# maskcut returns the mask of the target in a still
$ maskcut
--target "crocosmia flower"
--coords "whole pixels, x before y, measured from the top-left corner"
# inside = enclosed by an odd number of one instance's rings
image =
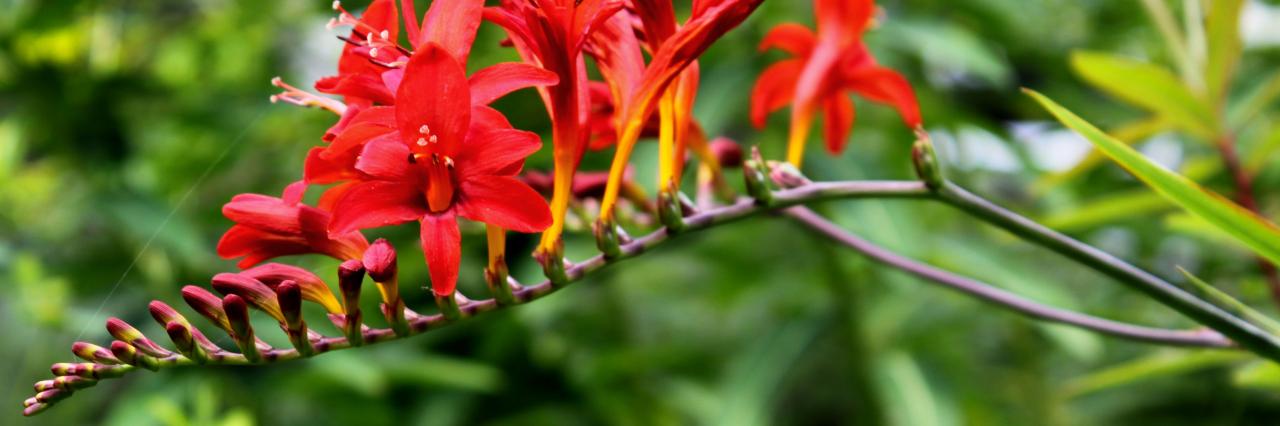
[[[236,223],[222,237],[217,246],[217,253],[225,259],[243,258],[237,266],[247,268],[266,260],[282,256],[304,254],[323,254],[341,260],[360,258],[369,244],[363,235],[354,231],[334,233],[329,232],[331,215],[328,211],[303,204],[301,199],[307,187],[304,183],[298,182],[287,186],[281,198],[257,194],[239,194],[223,206],[223,214]]]
[[[397,90],[391,125],[381,134],[369,134],[354,165],[360,175],[333,205],[334,217],[329,226],[330,233],[339,235],[361,229],[415,221],[420,223],[421,243],[431,275],[433,290],[439,295],[451,295],[456,287],[460,258],[460,235],[456,219],[460,217],[520,232],[539,232],[551,225],[551,216],[545,200],[527,185],[516,178],[524,159],[541,147],[537,134],[508,128],[504,121],[491,116],[497,112],[485,107],[472,108],[472,90],[461,64],[445,49],[433,42],[417,49],[404,68],[404,77]]]
[[[761,50],[776,48],[791,54],[792,58],[773,64],[760,76],[753,90],[751,102],[751,118],[756,127],[763,128],[768,114],[788,105],[792,108],[788,152],[788,162],[799,166],[803,158],[803,150],[814,115],[820,109],[824,116],[824,133],[827,149],[834,154],[842,152],[854,121],[854,106],[848,94],[855,93],[872,101],[893,106],[909,127],[921,126],[921,118],[915,94],[907,80],[895,71],[878,65],[860,38],[871,22],[875,7],[873,0],[816,0],[817,34],[801,24],[781,24],[769,32],[760,45]]]

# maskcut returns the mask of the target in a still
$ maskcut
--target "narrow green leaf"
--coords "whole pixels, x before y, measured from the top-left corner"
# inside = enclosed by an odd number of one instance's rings
[[[1175,376],[1194,371],[1234,364],[1250,359],[1249,355],[1231,351],[1195,351],[1191,352],[1164,352],[1125,363],[1077,378],[1069,382],[1063,389],[1063,393],[1066,398],[1073,398],[1104,390],[1128,385],[1158,378]]]
[[[1280,95],[1280,69],[1250,90],[1237,102],[1233,103],[1228,112],[1229,122],[1232,129],[1238,129],[1246,125],[1277,99]]]
[[[1240,36],[1239,21],[1244,0],[1213,0],[1209,4],[1206,27],[1208,46],[1208,52],[1204,73],[1208,99],[1218,105],[1223,105],[1243,49]]]
[[[1147,217],[1173,208],[1169,201],[1159,195],[1141,189],[1137,191],[1124,191],[1100,197],[1089,201],[1077,207],[1072,208],[1043,217],[1040,222],[1053,229],[1066,232],[1077,231],[1111,223],[1117,220],[1139,217]]]
[[[1041,194],[1048,190],[1082,175],[1104,162],[1107,158],[1096,149],[1091,149],[1085,158],[1070,169],[1063,171],[1046,175],[1035,182],[1032,186],[1032,192]],[[1148,117],[1113,128],[1109,132],[1117,139],[1130,144],[1146,139],[1171,128],[1172,124],[1167,120],[1157,115]]]
[[[1191,293],[1216,305],[1233,314],[1241,317],[1274,334],[1280,334],[1280,323],[1273,319],[1262,314],[1186,270],[1179,266],[1177,270],[1185,276],[1189,285],[1183,286]]]
[[[1198,185],[1186,178],[1161,167],[1130,147],[1106,134],[1047,97],[1029,89],[1023,90],[1039,102],[1065,125],[1079,133],[1105,153],[1109,157],[1147,185],[1187,211],[1213,224],[1242,242],[1259,254],[1274,263],[1280,263],[1280,228],[1263,218]]]
[[[1091,84],[1123,101],[1154,113],[1169,120],[1180,129],[1204,139],[1212,139],[1217,127],[1213,112],[1202,102],[1172,73],[1164,68],[1144,62],[1100,52],[1074,51],[1071,57],[1071,64],[1076,73]]]

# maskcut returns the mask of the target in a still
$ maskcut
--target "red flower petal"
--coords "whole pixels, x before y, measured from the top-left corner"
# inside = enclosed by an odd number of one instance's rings
[[[817,20],[818,33],[830,33],[838,43],[843,44],[854,41],[867,27],[874,13],[875,6],[873,0],[815,0],[814,9]]]
[[[854,106],[850,97],[841,92],[828,96],[824,103],[824,133],[828,151],[833,155],[842,152],[847,142],[855,117]]]
[[[431,214],[423,215],[420,220],[420,241],[429,271],[433,291],[438,295],[452,295],[455,289],[459,273],[461,237],[456,219],[450,210],[440,215]]]
[[[499,63],[481,70],[472,75],[469,80],[471,95],[471,101],[473,105],[487,105],[504,96],[517,90],[530,87],[554,85],[558,83],[559,78],[555,73],[536,66],[524,63]]]
[[[313,184],[328,184],[358,178],[359,174],[354,168],[356,150],[348,150],[349,154],[330,159],[324,158],[322,154],[327,149],[323,147],[313,147],[309,152],[304,164],[304,181]]]
[[[416,152],[430,152],[453,156],[459,148],[468,129],[470,117],[471,97],[464,69],[446,50],[434,43],[428,43],[416,51],[405,67],[405,76],[397,92],[396,119],[402,140]],[[432,135],[437,138],[435,144],[427,141]]]
[[[324,152],[320,153],[321,157],[327,160],[334,161],[342,156],[348,155],[353,151],[358,152],[357,148],[375,138],[391,138],[396,141],[395,129],[372,123],[362,122],[350,126],[336,137]]]
[[[922,120],[916,96],[909,82],[902,76],[889,68],[879,67],[870,67],[857,70],[847,77],[846,87],[865,97],[876,102],[890,105],[896,108],[905,123],[910,127],[916,127],[922,124]]]
[[[511,124],[503,114],[495,109],[484,105],[475,105],[472,107],[471,128],[479,127],[502,128],[512,128]]]
[[[468,137],[466,149],[462,150],[457,158],[456,174],[461,181],[471,176],[482,175],[513,175],[518,172],[524,159],[541,148],[541,139],[534,133],[520,130],[474,126]]]
[[[484,0],[444,0],[433,1],[425,15],[422,24],[422,29],[418,40],[414,41],[415,49],[432,42],[439,45],[461,64],[465,65],[480,24],[484,7]]]
[[[763,129],[767,121],[767,116],[790,103],[794,97],[796,84],[804,64],[801,59],[789,59],[772,64],[761,74],[752,90],[750,114],[753,125],[758,128]]]
[[[398,182],[372,181],[353,185],[333,207],[333,215],[328,228],[330,234],[342,234],[356,230],[397,224],[417,219],[428,212],[422,191],[414,185]]]
[[[798,58],[807,57],[811,52],[815,43],[815,35],[808,27],[794,23],[784,23],[776,26],[768,32],[759,45],[759,50],[763,52],[775,47]]]
[[[388,105],[394,103],[395,99],[391,91],[383,81],[378,74],[365,73],[340,75],[335,77],[318,80],[315,85],[316,90],[325,93],[340,95],[350,98],[358,98],[380,104]],[[367,63],[368,59],[360,58]]]
[[[374,178],[385,180],[404,181],[414,176],[414,169],[409,161],[410,151],[407,146],[398,140],[379,138],[371,141],[365,145],[355,164],[356,169]]]
[[[476,176],[463,180],[460,184],[461,194],[457,203],[459,214],[469,219],[520,232],[539,232],[550,226],[552,221],[550,211],[545,200],[535,191],[527,185],[514,177],[500,176]]]

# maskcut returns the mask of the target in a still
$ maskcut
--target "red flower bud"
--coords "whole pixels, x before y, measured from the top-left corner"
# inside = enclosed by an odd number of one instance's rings
[[[396,251],[392,245],[384,239],[378,239],[364,252],[363,265],[370,278],[376,282],[382,283],[391,281],[396,279],[397,269],[397,258]]]

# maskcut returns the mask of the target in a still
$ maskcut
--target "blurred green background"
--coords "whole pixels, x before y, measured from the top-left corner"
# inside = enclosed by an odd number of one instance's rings
[[[237,192],[277,193],[301,174],[302,159],[334,118],[326,112],[268,103],[273,75],[303,87],[334,70],[341,43],[323,26],[331,14],[328,0],[0,0],[0,328],[0,424],[219,425],[562,424],[1134,424],[1272,424],[1280,413],[1280,368],[1240,354],[1157,348],[1037,323],[872,264],[778,217],[763,217],[682,238],[536,303],[403,341],[264,368],[184,369],[105,382],[33,419],[20,418],[20,404],[52,362],[69,360],[72,341],[108,342],[102,323],[110,315],[146,325],[148,299],[181,304],[178,289],[234,267],[212,253],[228,223],[218,209]],[[1067,65],[1072,48],[1104,51],[1171,66],[1166,47],[1140,0],[915,0],[881,2],[886,20],[866,40],[881,61],[902,71],[916,85],[925,119],[953,179],[994,200],[1173,280],[1181,265],[1271,314],[1276,310],[1250,256],[1157,200],[1118,168],[1108,164],[1054,183],[1052,176],[1079,163],[1089,146],[1058,126],[1017,89],[1024,86],[1043,91],[1103,127],[1119,126],[1143,114],[1088,87]],[[859,201],[820,205],[820,210],[854,232],[898,251],[1054,305],[1147,325],[1190,328],[1191,322],[1102,276],[939,205],[913,201]],[[754,48],[767,29],[783,21],[812,22],[809,2],[773,0],[706,54],[697,113],[708,129],[782,157],[787,114],[772,115],[769,128],[759,133],[747,124],[747,95],[760,69],[783,56]],[[842,158],[825,158],[814,141],[806,169],[815,179],[910,178],[909,133],[890,109],[860,100],[853,140]],[[1232,89],[1249,93],[1280,64],[1280,4],[1252,0],[1243,13],[1244,58]],[[1243,156],[1260,171],[1258,187],[1264,213],[1280,212],[1280,169],[1271,153],[1280,142],[1280,109],[1271,105],[1240,139]],[[1164,131],[1139,143],[1144,153],[1175,169],[1201,165],[1197,180],[1223,193],[1232,192],[1214,149]],[[517,126],[549,135],[545,113],[531,91],[498,102]],[[426,283],[413,226],[369,233],[390,238],[400,247],[407,283]],[[483,238],[472,234],[465,244],[462,291],[482,296]],[[493,26],[484,26],[470,67],[516,59]],[[652,187],[655,146],[642,143],[636,162],[640,182]],[[571,259],[593,255],[589,233],[578,230],[568,240]],[[515,275],[532,282],[539,271],[524,255],[510,255]],[[332,278],[332,261],[306,257],[295,262]],[[432,303],[417,285],[406,285],[411,308]],[[511,250],[528,253],[534,237],[514,236]],[[605,168],[608,153],[589,155],[586,168]],[[545,151],[529,167],[547,168]]]

